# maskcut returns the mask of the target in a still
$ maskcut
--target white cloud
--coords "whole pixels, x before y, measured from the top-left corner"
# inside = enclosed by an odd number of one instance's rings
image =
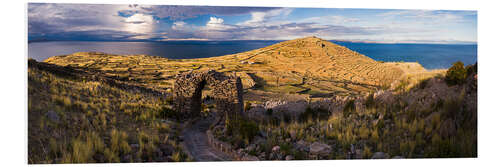
[[[154,28],[154,25],[153,25],[155,22],[153,16],[149,15],[141,14],[142,13],[138,13],[124,19],[124,23],[128,23],[124,25],[124,29],[129,32],[136,33],[149,33],[153,32]]]
[[[208,25],[218,24],[222,24],[224,21],[222,18],[210,17],[210,19],[207,24]]]
[[[186,23],[182,21],[177,21],[176,23],[175,21],[171,27],[173,30],[180,30],[184,29],[187,23]]]
[[[224,24],[224,20],[221,18],[214,17],[210,17],[210,19],[207,23],[205,27],[201,28],[204,30],[209,31],[220,31],[232,29],[237,27],[234,27],[236,26]]]
[[[269,25],[276,25],[286,23],[282,21],[279,20],[289,15],[293,10],[294,9],[288,8],[282,8],[280,9],[276,9],[264,12],[252,12],[251,14],[252,18],[251,19],[244,22],[238,24],[238,25],[251,26],[259,26],[264,24]]]

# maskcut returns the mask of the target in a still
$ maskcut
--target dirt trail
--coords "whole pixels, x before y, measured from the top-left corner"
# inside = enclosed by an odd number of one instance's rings
[[[227,161],[231,160],[231,157],[224,153],[212,147],[208,142],[206,131],[207,131],[210,125],[210,120],[206,119],[201,119],[203,120],[199,120],[192,125],[183,130],[184,142],[185,147],[188,153],[192,157],[194,161]]]

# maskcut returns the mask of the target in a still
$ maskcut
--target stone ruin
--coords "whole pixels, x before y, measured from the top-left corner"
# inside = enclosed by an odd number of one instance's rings
[[[216,105],[216,111],[219,115],[223,113],[226,118],[231,120],[241,114],[243,107],[243,86],[240,78],[235,75],[227,76],[222,73],[210,70],[209,71],[193,72],[194,71],[177,74],[174,86],[173,93],[176,111],[180,112],[184,119],[194,118],[200,116],[202,100],[202,91],[206,85],[212,89],[212,96]]]

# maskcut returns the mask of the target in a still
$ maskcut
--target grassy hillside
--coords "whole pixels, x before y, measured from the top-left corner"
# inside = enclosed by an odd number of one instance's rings
[[[250,88],[247,95],[251,98],[254,96],[264,98],[269,95],[263,95],[260,91],[275,93],[279,96],[283,94],[320,96],[343,95],[357,95],[364,92],[373,91],[380,88],[387,88],[404,74],[404,70],[396,65],[389,63],[380,63],[349,49],[315,37],[309,37],[283,42],[263,48],[237,54],[217,57],[197,59],[171,59],[142,55],[118,55],[90,52],[83,52],[49,58],[44,62],[65,66],[77,67],[96,70],[102,75],[114,78],[118,80],[150,88],[159,91],[169,92],[173,86],[173,82],[177,73],[193,70],[205,70],[212,69],[222,72],[230,73],[234,72],[241,77],[245,88]]]
[[[164,161],[185,161],[186,157],[179,144],[179,125],[168,118],[170,101],[160,94],[130,88],[125,89],[113,86],[96,78],[88,78],[85,72],[79,72],[69,68],[60,67],[30,60],[28,71],[28,163],[79,163],[102,162],[129,162]]]
[[[302,113],[297,116],[287,111],[268,111],[268,116],[258,120],[259,129],[267,134],[264,140],[257,140],[247,145],[241,144],[247,154],[257,156],[266,159],[283,159],[287,155],[291,155],[296,159],[344,159],[373,158],[376,152],[384,158],[398,157],[402,158],[463,157],[477,157],[477,80],[474,79],[474,75],[469,75],[467,83],[461,85],[449,86],[444,82],[444,77],[437,77],[426,80],[409,89],[398,94],[393,94],[389,92],[379,92],[362,98],[349,100],[339,110],[331,112],[327,110],[310,106]],[[311,154],[308,150],[310,145],[316,142],[326,144],[331,147],[331,151],[324,155]],[[281,151],[277,153],[271,150],[278,145]],[[232,143],[238,143],[237,140],[231,139]]]

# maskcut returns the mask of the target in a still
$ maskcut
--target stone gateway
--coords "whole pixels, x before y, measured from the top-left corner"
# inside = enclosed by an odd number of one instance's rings
[[[202,95],[202,91],[206,85],[212,87],[212,96],[216,105],[216,111],[220,114],[224,114],[228,120],[229,119],[235,118],[242,112],[243,106],[243,86],[240,78],[235,75],[227,76],[222,73],[212,70],[207,71],[195,72],[188,72],[177,74],[173,91],[173,95],[175,103],[175,107],[176,111],[181,112],[184,119],[194,118],[199,116],[201,111]]]

